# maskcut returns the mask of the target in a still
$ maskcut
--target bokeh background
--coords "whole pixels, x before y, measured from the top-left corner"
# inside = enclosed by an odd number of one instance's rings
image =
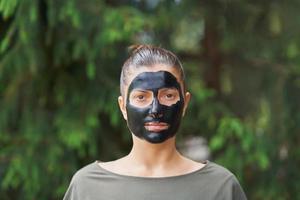
[[[62,199],[73,174],[81,167],[97,160],[107,161],[121,157],[130,151],[131,137],[117,105],[117,98],[119,94],[119,78],[121,67],[128,54],[127,46],[134,44],[154,44],[171,50],[176,53],[183,63],[186,73],[188,88],[192,94],[192,100],[178,135],[178,148],[195,160],[207,159],[225,166],[237,176],[249,199],[260,200],[300,199],[300,159],[300,29],[299,0],[272,1],[266,0],[66,0],[0,0],[0,199],[5,200]]]

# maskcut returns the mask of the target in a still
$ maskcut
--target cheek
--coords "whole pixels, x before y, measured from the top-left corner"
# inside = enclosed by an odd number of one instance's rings
[[[169,122],[173,122],[176,121],[181,118],[183,110],[183,102],[180,102],[180,101],[175,104],[171,106],[164,106],[164,110],[163,108],[162,112],[164,115],[164,119]]]
[[[149,109],[147,108],[138,108],[130,104],[127,104],[126,109],[128,119],[132,121],[139,121],[148,115]]]
[[[183,110],[183,106],[184,108],[183,103],[178,102],[177,104],[176,102],[176,104],[172,106],[172,111],[171,111],[173,115],[180,115],[180,114]]]

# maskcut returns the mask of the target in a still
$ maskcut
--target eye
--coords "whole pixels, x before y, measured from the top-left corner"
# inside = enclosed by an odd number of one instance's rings
[[[159,102],[163,105],[170,106],[174,104],[180,100],[180,95],[178,90],[177,89],[169,88],[165,88],[161,89],[158,93]]]
[[[143,95],[138,95],[137,94],[136,99],[140,101],[145,100],[145,96]]]
[[[168,94],[166,94],[166,98],[169,99],[175,98],[174,97],[174,95],[170,93]]]

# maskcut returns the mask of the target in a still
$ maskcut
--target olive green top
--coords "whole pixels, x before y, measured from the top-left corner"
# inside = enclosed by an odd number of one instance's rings
[[[64,196],[64,200],[233,200],[245,200],[247,199],[240,185],[234,175],[226,169],[212,162],[207,161],[204,167],[196,171],[181,175],[165,177],[143,177],[124,175],[118,174],[107,170],[98,165],[98,161],[96,161],[79,170],[73,177],[68,189]]]

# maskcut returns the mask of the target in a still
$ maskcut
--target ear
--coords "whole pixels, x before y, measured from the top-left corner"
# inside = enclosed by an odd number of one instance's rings
[[[186,92],[184,98],[185,102],[184,100],[184,104],[183,115],[181,116],[184,116],[189,103],[191,98],[191,94],[188,92]]]
[[[125,101],[123,97],[124,96],[120,96],[119,95],[118,100],[119,107],[122,113],[124,119],[127,120],[127,114],[125,106]]]

